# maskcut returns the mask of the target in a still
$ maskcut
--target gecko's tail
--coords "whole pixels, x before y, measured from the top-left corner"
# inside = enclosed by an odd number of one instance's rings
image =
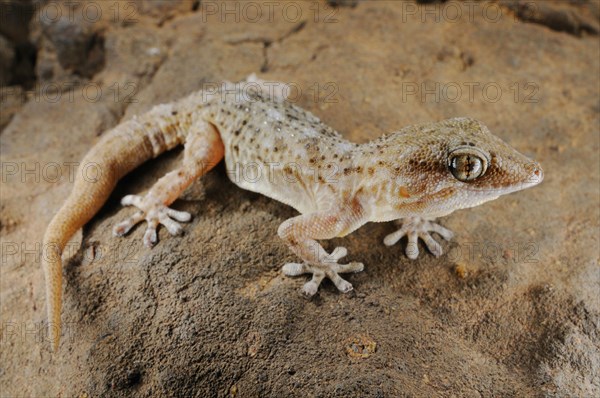
[[[61,255],[69,239],[94,216],[106,201],[120,178],[145,161],[155,156],[147,133],[139,130],[139,123],[131,121],[116,127],[105,135],[83,160],[76,175],[73,190],[64,204],[49,224],[43,239],[43,247],[42,266],[45,274],[46,286],[46,297],[48,320],[48,336],[54,351],[57,350],[61,334],[62,264]]]
[[[96,190],[86,191],[86,195],[82,197],[76,193],[81,191],[75,188],[65,203],[52,220],[48,227],[44,236],[43,247],[42,265],[45,274],[46,290],[46,300],[48,320],[48,334],[53,350],[57,350],[61,333],[61,311],[62,289],[62,264],[61,255],[67,243],[77,230],[83,226],[95,214],[106,198],[97,197],[93,199],[89,196],[96,194],[104,194],[103,190],[95,193]],[[76,182],[75,186],[83,184]]]

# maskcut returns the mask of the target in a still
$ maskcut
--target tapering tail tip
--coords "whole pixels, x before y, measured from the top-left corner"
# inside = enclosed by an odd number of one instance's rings
[[[58,350],[58,349],[60,341],[60,337],[61,329],[60,324],[58,325],[49,325],[49,337],[52,350],[55,354]]]
[[[61,332],[61,310],[62,288],[62,274],[61,249],[59,245],[53,242],[45,242],[45,253],[42,261],[46,283],[46,297],[48,328],[48,337],[53,351],[57,352],[60,340]]]
[[[56,353],[58,350],[61,334],[61,330],[60,309],[57,310],[53,309],[49,309],[48,314],[48,319],[52,319],[48,325],[48,336],[51,346],[53,352]]]

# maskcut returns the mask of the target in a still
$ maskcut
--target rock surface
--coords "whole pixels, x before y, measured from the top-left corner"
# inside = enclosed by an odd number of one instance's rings
[[[538,21],[550,12],[545,5],[527,23],[513,3],[466,3],[338,2],[352,6],[333,9],[324,2],[262,3],[255,9],[238,2],[83,2],[71,10],[78,15],[87,4],[101,4],[104,14],[85,31],[100,37],[101,69],[87,68],[90,55],[59,51],[43,44],[43,18],[33,16],[31,29],[47,69],[61,73],[38,73],[39,85],[30,93],[14,90],[24,101],[0,135],[2,161],[0,298],[2,338],[0,349],[0,394],[4,396],[60,396],[379,397],[600,396],[599,276],[600,120],[598,22],[593,2],[562,2],[559,8],[586,29],[555,29]],[[326,242],[326,247],[347,246],[350,259],[365,262],[366,271],[349,277],[356,290],[344,296],[327,282],[312,301],[298,294],[305,278],[283,278],[279,267],[295,258],[276,236],[277,226],[295,211],[259,195],[240,190],[228,180],[222,165],[188,190],[175,207],[196,215],[180,239],[160,230],[160,242],[152,251],[141,245],[142,227],[123,239],[112,238],[110,228],[133,211],[117,205],[121,196],[146,190],[182,158],[179,150],[144,165],[123,180],[101,212],[72,241],[65,255],[64,334],[58,354],[53,355],[43,337],[45,314],[44,282],[39,257],[44,229],[70,191],[73,167],[105,130],[152,107],[222,80],[241,80],[252,72],[265,79],[291,83],[299,92],[296,101],[352,140],[363,142],[406,125],[467,115],[484,121],[494,133],[543,165],[546,178],[541,185],[447,217],[442,222],[457,234],[440,259],[424,253],[415,262],[404,257],[402,243],[387,249],[381,240],[395,228],[389,224],[369,224],[343,239]]]

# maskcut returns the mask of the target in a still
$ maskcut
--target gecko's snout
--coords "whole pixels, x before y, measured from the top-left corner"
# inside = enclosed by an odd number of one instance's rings
[[[544,178],[544,172],[541,166],[538,162],[533,161],[527,165],[527,168],[529,172],[529,175],[527,181],[532,186],[536,185],[542,182]]]

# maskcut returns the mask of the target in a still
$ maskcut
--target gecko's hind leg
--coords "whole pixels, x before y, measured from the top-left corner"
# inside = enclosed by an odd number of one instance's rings
[[[182,228],[178,222],[188,222],[192,216],[186,212],[174,210],[169,207],[193,181],[207,172],[223,158],[224,148],[220,136],[215,127],[207,122],[200,120],[192,124],[185,143],[184,157],[182,166],[166,174],[155,184],[145,196],[131,195],[125,196],[120,203],[125,206],[135,206],[140,210],[124,221],[116,225],[113,230],[113,235],[122,236],[129,232],[133,226],[145,220],[148,224],[143,240],[145,246],[152,247],[157,241],[157,228],[159,224],[163,224],[171,235],[181,234]]]
[[[122,206],[135,206],[140,210],[130,217],[114,227],[113,232],[115,236],[122,236],[126,234],[136,225],[146,219],[148,225],[143,240],[145,245],[151,247],[157,242],[157,235],[156,230],[159,224],[164,225],[171,235],[178,235],[182,232],[182,228],[179,222],[187,222],[191,220],[191,214],[187,212],[174,210],[166,206],[151,194],[144,197],[137,195],[126,195],[121,201]]]
[[[303,286],[302,292],[309,297],[316,293],[321,283],[326,277],[330,279],[341,292],[348,292],[353,289],[352,285],[341,277],[339,273],[360,272],[364,269],[364,264],[357,262],[353,262],[346,264],[339,264],[338,260],[346,256],[347,250],[343,247],[338,247],[329,254],[315,239],[328,239],[339,236],[343,236],[364,223],[361,209],[349,207],[334,213],[317,213],[302,215],[289,219],[282,223],[278,230],[279,235],[297,255],[303,259],[304,263],[286,263],[281,270],[286,276],[295,276],[310,272],[313,278]]]
[[[411,259],[415,259],[419,256],[418,242],[418,237],[422,239],[429,250],[434,256],[439,257],[443,252],[441,245],[431,236],[430,232],[435,232],[446,240],[452,239],[453,235],[451,231],[432,221],[423,219],[419,217],[408,217],[396,221],[401,224],[401,228],[395,232],[388,235],[383,239],[386,246],[391,246],[398,242],[405,234],[408,238],[408,243],[405,250],[406,255]]]

